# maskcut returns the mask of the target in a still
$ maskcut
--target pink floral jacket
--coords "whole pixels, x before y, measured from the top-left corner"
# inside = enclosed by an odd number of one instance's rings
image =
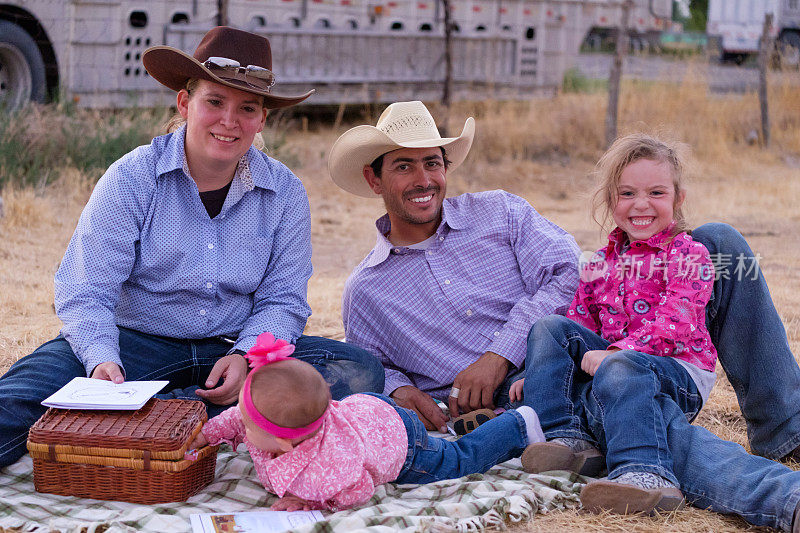
[[[627,244],[627,235],[618,227],[609,236],[609,244],[595,254],[582,270],[578,290],[566,316],[599,334],[614,347],[633,350],[653,355],[674,357],[688,362],[704,370],[714,371],[717,355],[705,325],[705,308],[711,295],[714,279],[714,270],[708,251],[702,244],[692,240],[688,233],[679,233],[671,238],[674,224],[647,240]]]
[[[312,508],[338,510],[365,503],[373,496],[375,486],[396,479],[405,461],[408,450],[408,439],[404,423],[393,407],[387,403],[372,396],[355,394],[339,402],[333,400],[319,431],[310,438],[298,444],[292,451],[276,456],[256,448],[246,438],[240,410],[237,406],[232,407],[212,419],[203,427],[202,432],[212,445],[225,441],[235,448],[239,443],[244,442],[252,457],[258,477],[267,490],[281,497],[288,493],[308,501]]]

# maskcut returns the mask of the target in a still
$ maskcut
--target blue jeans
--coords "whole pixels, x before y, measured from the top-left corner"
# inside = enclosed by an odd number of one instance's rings
[[[733,264],[723,267],[717,267],[718,275],[706,313],[706,325],[718,353],[720,363],[734,389],[747,425],[749,442],[754,453],[777,460],[800,446],[800,369],[789,347],[785,329],[772,301],[763,273],[758,267],[748,275],[739,275],[736,270],[738,257],[754,257],[743,236],[728,224],[710,223],[701,226],[692,232],[692,237],[706,246],[712,256]]]
[[[609,343],[590,330],[563,316],[553,315],[539,320],[532,329],[525,366],[538,369],[526,377],[524,385],[524,401],[538,412],[546,438],[550,439],[561,437],[581,438],[595,443],[605,455],[610,480],[630,471],[652,472],[678,484],[673,472],[673,462],[667,443],[666,428],[659,401],[661,397],[675,402],[689,420],[694,418],[702,406],[702,399],[691,377],[676,360],[625,350],[609,355],[602,363],[593,377],[582,371],[580,365],[584,354],[590,350],[605,350]]]
[[[610,405],[606,399],[616,395],[631,394],[636,387],[645,387],[655,391],[653,359],[631,351],[618,352],[602,363],[593,379],[578,368],[569,376],[564,375],[565,367],[576,365],[575,360],[565,353],[607,348],[608,342],[563,316],[550,316],[537,322],[529,336],[526,366],[537,370],[527,374],[524,386],[524,401],[537,411],[547,438],[566,437],[584,438],[606,450],[611,478],[629,470],[644,470],[662,474],[668,468],[673,475],[666,477],[676,482],[689,503],[724,514],[737,514],[752,524],[790,530],[794,511],[800,499],[800,474],[777,462],[750,454],[737,444],[721,439],[704,428],[692,425],[689,420],[696,414],[692,404],[699,402],[689,390],[681,391],[681,373],[659,367],[663,390],[665,380],[679,379],[666,385],[667,392],[660,391],[639,405]],[[640,451],[626,448],[624,444],[639,439],[640,418],[643,410],[653,411],[649,418],[656,422],[657,447],[668,451],[658,459],[671,461],[649,468],[620,466],[618,452],[620,448],[627,454]],[[610,418],[621,431],[608,432]],[[681,366],[682,373],[692,380]],[[614,410],[622,411],[615,417]]]
[[[528,443],[525,420],[515,410],[507,411],[483,424],[473,431],[453,441],[431,436],[418,416],[414,411],[400,407],[389,397],[375,394],[379,398],[393,406],[400,416],[406,428],[408,439],[408,450],[406,459],[396,480],[397,483],[423,484],[448,479],[453,479],[476,473],[482,473],[499,463],[521,455]]]
[[[60,336],[41,346],[31,354],[17,361],[0,380],[0,468],[17,461],[25,452],[28,430],[47,409],[39,403],[74,378],[86,375],[86,371],[65,339]],[[164,398],[183,397],[199,399],[192,391],[203,386],[215,362],[230,349],[231,345],[216,338],[196,340],[186,340],[155,336],[124,328],[119,328],[120,353],[127,380],[168,380],[167,392],[156,396]],[[314,365],[330,384],[332,397],[338,399],[355,392],[383,391],[384,371],[379,361],[365,350],[343,343],[319,337],[300,336],[296,344],[295,356]],[[206,403],[209,418],[229,407]]]

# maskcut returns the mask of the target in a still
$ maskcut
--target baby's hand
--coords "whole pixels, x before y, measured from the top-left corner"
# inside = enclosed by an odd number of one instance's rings
[[[287,494],[281,498],[271,506],[271,510],[276,511],[305,511],[312,510],[312,506],[306,500],[290,494]]]
[[[207,445],[208,441],[204,435],[201,431],[192,441],[189,446],[189,449],[198,449],[203,447]]]
[[[523,388],[524,378],[514,382],[511,386],[509,390],[509,399],[513,402],[522,401],[523,397]]]

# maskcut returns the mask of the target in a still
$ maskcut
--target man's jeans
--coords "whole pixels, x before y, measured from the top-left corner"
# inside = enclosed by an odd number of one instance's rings
[[[789,347],[785,329],[772,301],[763,273],[753,261],[754,255],[744,238],[728,224],[710,223],[701,226],[692,232],[692,237],[706,246],[715,265],[717,276],[706,314],[707,329],[718,352],[719,360],[735,391],[747,425],[749,442],[754,453],[777,460],[800,446],[800,370]],[[755,266],[754,270],[747,272],[750,266]]]
[[[0,468],[17,461],[25,452],[28,430],[46,410],[40,402],[74,378],[86,375],[86,370],[64,338],[60,336],[41,346],[31,354],[17,361],[5,375],[0,378]],[[150,335],[124,328],[119,328],[120,353],[127,380],[169,380],[165,391],[203,387],[214,363],[230,349],[230,345],[217,338],[197,340],[183,340]],[[315,366],[330,385],[333,398],[338,399],[355,392],[383,391],[384,371],[378,360],[362,349],[340,342],[318,337],[301,336],[297,341],[294,356]],[[212,417],[228,407],[206,403],[208,415]],[[170,391],[156,397],[182,397]]]
[[[430,435],[422,422],[414,411],[399,406],[390,398],[384,395],[374,394],[379,398],[393,406],[405,425],[409,443],[406,459],[396,480],[397,483],[423,484],[448,479],[455,479],[469,474],[485,472],[497,464],[521,455],[528,443],[525,420],[517,411],[507,411],[483,424],[470,433],[452,441]]]

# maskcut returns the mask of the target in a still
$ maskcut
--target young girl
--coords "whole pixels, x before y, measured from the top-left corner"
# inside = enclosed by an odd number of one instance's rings
[[[607,246],[599,250],[582,271],[579,289],[565,317],[552,316],[539,321],[532,330],[526,366],[531,372],[513,387],[512,398],[519,398],[522,389],[526,403],[537,409],[549,442],[531,446],[522,458],[525,469],[532,472],[568,468],[594,476],[607,466],[610,480],[587,485],[581,496],[584,506],[630,512],[675,509],[683,503],[666,434],[667,428],[659,402],[665,399],[675,403],[690,421],[696,416],[714,384],[716,352],[705,326],[705,308],[713,289],[714,271],[707,249],[687,235],[681,208],[686,194],[682,185],[683,160],[676,149],[648,135],[636,134],[618,139],[597,164],[601,187],[595,197],[606,216],[616,223]],[[605,461],[595,446],[605,451]]]
[[[429,436],[423,424],[413,411],[399,407],[388,397],[369,394],[356,394],[339,401],[331,401],[329,389],[322,376],[310,364],[289,357],[295,347],[264,332],[247,355],[253,370],[246,379],[240,393],[238,406],[230,408],[207,423],[193,443],[193,447],[226,442],[235,447],[243,440],[253,459],[257,475],[267,490],[279,496],[272,510],[342,509],[362,504],[372,497],[376,485],[392,481],[400,483],[426,483],[485,471],[498,463],[519,455],[528,444],[545,440],[535,411],[527,406],[501,414],[455,442]]]

